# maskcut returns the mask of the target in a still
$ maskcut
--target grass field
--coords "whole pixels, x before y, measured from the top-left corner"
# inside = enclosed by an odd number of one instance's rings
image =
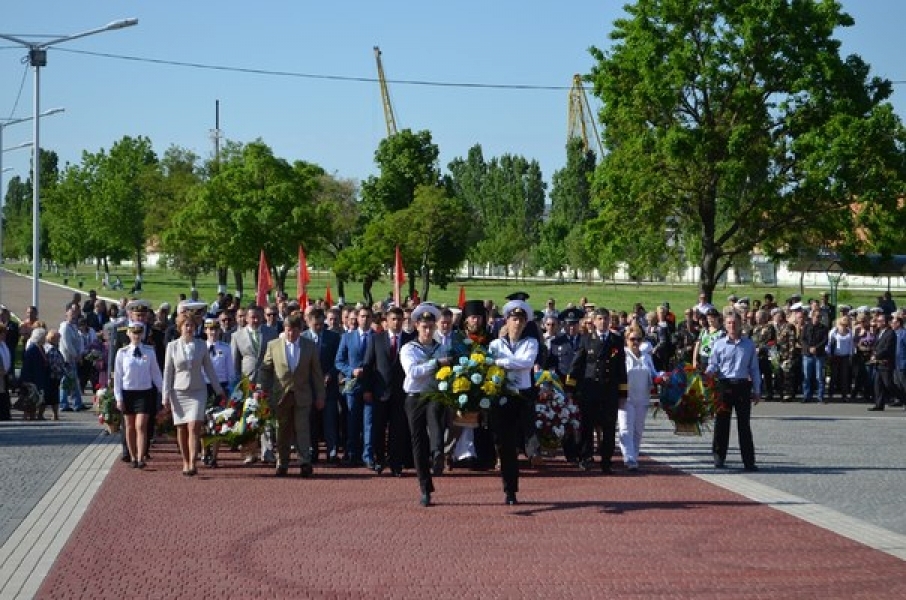
[[[694,284],[630,284],[603,282],[591,284],[576,282],[561,283],[533,280],[511,279],[506,280],[472,279],[454,282],[445,291],[435,286],[430,289],[428,299],[433,302],[455,305],[459,296],[460,285],[464,287],[467,299],[491,299],[501,305],[505,300],[505,295],[515,291],[524,291],[530,294],[529,304],[535,309],[543,309],[548,298],[553,298],[560,309],[584,296],[597,305],[619,310],[629,310],[637,302],[641,302],[646,309],[651,310],[658,304],[667,301],[675,312],[696,302],[698,289]],[[190,293],[189,281],[172,271],[149,267],[145,273],[141,296],[156,306],[165,301],[174,303],[180,293]],[[82,270],[75,276],[48,273],[42,274],[45,280],[68,285],[86,293],[90,289],[96,289],[101,296],[115,298],[127,294],[132,285],[133,277],[130,268],[119,268],[111,271],[111,281],[119,274],[125,286],[124,292],[101,289],[101,279],[95,279],[94,271]],[[734,292],[738,297],[763,298],[764,294],[770,292],[781,302],[799,289],[788,286],[741,286],[729,285],[720,287],[714,292],[714,303],[720,307],[724,304],[727,296]],[[329,283],[334,301],[338,299],[336,280],[327,272],[313,272],[308,290],[311,298],[323,298]],[[873,306],[881,291],[840,289],[838,303]],[[202,300],[211,301],[216,297],[216,279],[212,274],[200,278],[198,284],[199,295]],[[355,302],[362,297],[361,282],[351,282],[346,285],[347,302]],[[385,280],[374,285],[372,291],[375,300],[383,299],[392,288],[391,281]],[[245,278],[244,298],[251,302],[254,296],[254,278],[249,272]],[[828,288],[805,288],[803,297],[817,296]],[[29,274],[29,265],[6,264],[10,270]],[[294,296],[296,287],[294,275],[287,277],[287,291]],[[904,304],[904,298],[893,296],[899,306]],[[231,278],[229,291],[234,292]]]

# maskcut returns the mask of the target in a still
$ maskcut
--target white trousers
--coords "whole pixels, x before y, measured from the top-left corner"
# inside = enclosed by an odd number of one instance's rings
[[[649,396],[638,398],[629,398],[618,412],[618,423],[619,441],[623,458],[625,464],[638,462],[639,451],[650,401]]]

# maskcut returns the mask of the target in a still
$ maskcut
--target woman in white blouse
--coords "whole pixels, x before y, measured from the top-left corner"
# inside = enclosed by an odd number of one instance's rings
[[[648,406],[650,401],[653,378],[658,376],[650,353],[642,350],[641,345],[644,338],[641,328],[634,324],[627,333],[626,361],[628,398],[621,401],[618,412],[619,441],[624,463],[629,470],[637,470],[640,443],[643,435]]]
[[[848,316],[844,315],[837,319],[836,326],[830,330],[828,337],[827,353],[830,358],[830,384],[828,396],[832,396],[835,390],[839,390],[842,401],[848,402],[851,388],[853,355],[855,351],[855,346],[853,333],[850,327],[850,320]]]
[[[132,459],[132,467],[141,469],[145,468],[145,456],[147,448],[147,420],[157,399],[157,390],[162,388],[162,378],[160,369],[152,346],[140,344],[144,331],[144,324],[134,322],[128,329],[129,344],[119,349],[115,357],[114,380],[114,394],[118,409],[125,415],[127,448]]]
[[[207,398],[207,386],[204,375],[206,374],[217,395],[223,396],[224,392],[219,382],[205,342],[194,337],[196,328],[192,315],[188,313],[181,313],[176,320],[176,328],[181,336],[167,345],[163,381],[163,405],[171,409],[177,432],[177,440],[183,462],[183,475],[192,476],[197,473],[195,465]]]

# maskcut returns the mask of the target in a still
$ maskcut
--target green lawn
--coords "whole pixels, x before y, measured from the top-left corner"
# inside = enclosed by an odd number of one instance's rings
[[[629,284],[599,283],[589,284],[570,282],[562,283],[515,279],[503,280],[472,279],[453,283],[445,290],[432,286],[428,298],[435,303],[456,304],[460,286],[464,286],[467,299],[492,299],[502,305],[506,295],[514,291],[524,291],[530,294],[529,304],[536,309],[543,309],[548,298],[553,298],[560,309],[584,296],[597,305],[619,310],[630,310],[635,302],[640,302],[649,310],[667,300],[675,312],[696,302],[698,288],[692,284]],[[145,274],[141,296],[156,306],[165,301],[174,303],[181,292],[188,294],[190,290],[189,282],[174,272],[150,267]],[[111,281],[119,274],[125,286],[124,293],[102,289],[92,270],[81,270],[76,277],[68,277],[68,285],[86,292],[95,288],[101,296],[116,298],[128,292],[132,285],[133,277],[130,268],[119,268],[111,271]],[[763,298],[764,294],[770,292],[781,302],[798,290],[792,287],[760,286],[728,286],[718,288],[714,294],[714,303],[721,307],[729,294],[734,293],[740,297]],[[338,297],[335,279],[327,272],[312,272],[308,295],[315,298],[324,297],[327,285],[331,284],[331,293],[336,303]],[[838,302],[853,305],[874,305],[876,297],[881,291],[849,290],[841,287]],[[201,300],[212,301],[216,296],[216,280],[212,274],[199,278],[198,289]],[[393,287],[388,279],[374,285],[372,292],[375,299],[383,299]],[[346,285],[347,301],[357,301],[362,295],[361,282],[352,282]],[[244,298],[251,302],[254,296],[252,273],[247,273]],[[31,271],[28,265],[6,264],[7,268],[24,273]],[[806,288],[804,297],[817,296],[828,288]],[[44,279],[63,284],[64,276],[46,273]],[[288,293],[295,294],[295,279],[292,273],[287,280]],[[898,305],[904,304],[904,298],[895,297]],[[229,291],[234,292],[231,277]]]

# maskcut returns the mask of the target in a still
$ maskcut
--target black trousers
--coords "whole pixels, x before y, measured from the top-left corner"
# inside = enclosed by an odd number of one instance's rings
[[[888,366],[877,366],[874,383],[874,389],[875,407],[882,408],[898,395],[894,385],[892,369]]]
[[[603,464],[610,464],[614,453],[616,429],[619,401],[617,393],[596,382],[581,382],[578,388],[579,404],[582,422],[579,445],[579,460],[590,460],[594,454],[594,438],[596,428],[600,427],[603,432],[598,447],[597,452],[601,457]]]
[[[721,395],[721,399],[729,410],[719,412],[715,417],[712,451],[722,461],[726,459],[729,441],[732,412],[736,411],[738,434],[741,454],[743,462],[746,467],[751,467],[755,465],[755,452],[750,420],[752,403],[751,392],[751,382],[745,381],[724,380],[719,383],[719,391]]]
[[[762,379],[762,387],[764,391],[764,397],[768,400],[773,400],[774,392],[774,378],[773,369],[770,360],[767,355],[759,357],[758,361]]]
[[[374,462],[385,466],[389,464],[394,469],[401,469],[406,463],[407,453],[411,447],[405,406],[405,395],[401,392],[392,394],[388,400],[384,401],[375,400],[373,404],[372,423],[372,447]]]
[[[437,408],[437,403],[430,401],[423,401],[418,394],[407,394],[404,405],[411,435],[413,460],[420,489],[422,493],[432,493],[434,489],[431,473],[430,456],[430,444],[428,430],[428,412]]]
[[[520,445],[526,457],[530,458],[539,455],[541,446],[540,441],[535,424],[536,418],[535,406],[538,394],[535,388],[524,389],[519,392],[522,399],[520,403]]]
[[[430,457],[434,457],[445,454],[445,441],[447,426],[448,412],[445,406],[435,402],[431,402],[427,409],[426,414],[430,448]]]
[[[495,445],[500,462],[500,466],[503,483],[503,491],[507,494],[518,492],[519,469],[518,464],[518,446],[524,405],[530,403],[525,399],[518,399],[510,398],[502,407],[497,403],[492,404],[489,416],[489,426],[493,434]],[[534,401],[530,405],[534,411]]]

